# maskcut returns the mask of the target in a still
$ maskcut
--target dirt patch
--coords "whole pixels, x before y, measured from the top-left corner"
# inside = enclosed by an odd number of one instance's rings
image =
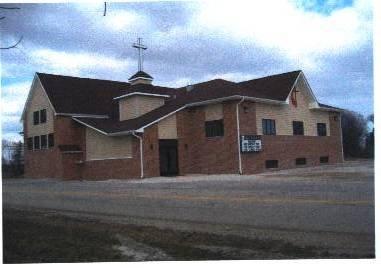
[[[130,261],[207,260],[272,259],[319,258],[346,258],[355,256],[332,255],[323,248],[297,246],[286,241],[266,239],[250,239],[233,235],[220,235],[200,232],[178,231],[147,226],[115,224],[110,224],[93,220],[75,218],[52,213],[45,213],[37,211],[27,211],[5,208],[3,212],[3,263],[37,263],[70,262],[97,262]]]

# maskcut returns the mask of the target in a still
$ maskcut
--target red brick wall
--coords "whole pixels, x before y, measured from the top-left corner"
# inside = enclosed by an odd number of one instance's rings
[[[263,151],[256,153],[242,153],[243,171],[244,174],[256,173],[265,171],[265,160],[278,160],[279,169],[284,169],[296,167],[295,162],[295,158],[306,158],[307,162],[307,166],[320,165],[320,156],[329,156],[329,162],[334,163],[339,162],[338,157],[339,151],[335,149],[335,139],[331,137],[299,136],[270,136],[264,135],[262,138]]]
[[[75,144],[80,146],[82,150],[85,150],[85,142],[86,144],[85,138],[86,134],[85,127],[71,119],[71,117],[56,116],[54,124],[54,131],[55,141],[56,145],[71,145]]]
[[[155,177],[160,176],[159,157],[158,129],[157,124],[154,124],[144,130],[143,139],[143,145],[144,167],[144,177]],[[140,163],[139,166],[140,169]],[[139,160],[140,162],[140,157]]]
[[[128,159],[85,161],[86,150],[85,139],[85,128],[67,117],[55,117],[55,147],[47,150],[31,151],[25,151],[25,177],[44,178],[51,177],[69,179],[117,179],[140,178],[140,150],[138,138],[133,138],[133,157]],[[188,108],[178,112],[177,119],[179,167],[180,175],[189,174],[209,174],[238,173],[238,152],[236,114],[236,107],[237,101],[223,103],[224,127],[224,137],[205,137],[205,115],[203,107]],[[330,113],[330,128],[331,136],[325,137],[293,136],[262,136],[263,151],[258,153],[242,154],[242,165],[244,174],[256,173],[265,171],[265,160],[278,160],[280,169],[295,167],[295,158],[302,157],[307,158],[307,165],[319,165],[319,156],[329,156],[329,163],[342,162],[340,118],[339,113]],[[145,177],[155,177],[160,175],[158,131],[157,123],[145,129],[143,136],[144,170]],[[256,135],[255,103],[244,102],[239,105],[240,125],[241,135]],[[83,149],[83,154],[64,154],[58,150],[58,144],[77,144]]]
[[[339,113],[330,113],[330,136],[321,137],[317,136],[294,136],[278,135],[274,136],[266,135],[262,135],[262,143],[263,151],[256,153],[243,153],[242,156],[243,174],[248,174],[262,172],[266,170],[265,165],[265,160],[278,160],[279,169],[284,169],[298,167],[295,163],[295,158],[306,158],[307,164],[301,166],[309,166],[320,165],[320,156],[329,156],[329,163],[335,163],[342,162],[341,138],[340,117]],[[242,135],[249,134],[256,134],[255,130],[250,133],[250,129],[243,129],[241,133]],[[240,120],[242,125],[244,121]]]
[[[180,174],[210,174],[233,173],[238,173],[238,154],[237,147],[235,102],[228,102],[223,104],[224,124],[224,137],[205,137],[205,115],[203,107],[188,108],[178,113],[177,117],[178,139],[179,163]]]
[[[238,149],[237,140],[236,107],[237,102],[227,102],[223,104],[225,137],[205,138],[204,122],[205,118],[203,107],[199,107],[189,108],[182,111],[177,114],[177,121],[179,148],[179,166],[181,175],[194,173],[207,174],[238,173]],[[329,163],[343,162],[341,151],[341,141],[340,118],[337,113],[330,113],[330,122],[331,136],[324,137],[310,136],[262,136],[263,151],[258,153],[251,153],[241,154],[243,173],[248,174],[257,173],[265,171],[265,160],[278,160],[280,169],[292,168],[296,167],[294,159],[304,157],[307,159],[307,166],[316,165],[320,165],[320,156],[329,156]],[[244,102],[239,105],[240,129],[241,135],[257,135],[255,103],[249,102]],[[335,115],[339,120],[334,120]]]
[[[61,178],[63,169],[58,150],[55,148],[53,149],[39,150],[33,151],[29,151],[26,149],[24,153],[24,177],[29,178]]]

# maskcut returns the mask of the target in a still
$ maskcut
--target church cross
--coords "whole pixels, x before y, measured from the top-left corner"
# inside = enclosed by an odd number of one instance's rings
[[[294,106],[297,107],[297,93],[299,92],[296,87],[295,89],[293,89],[291,96],[291,101]]]
[[[146,50],[148,48],[142,44],[142,38],[138,38],[137,43],[133,43],[133,47],[138,49],[138,56],[139,54],[138,63],[138,70],[141,71],[143,70],[143,55],[142,50]]]

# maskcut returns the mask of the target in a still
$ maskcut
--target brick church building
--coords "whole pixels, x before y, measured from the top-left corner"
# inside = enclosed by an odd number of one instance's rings
[[[152,85],[153,78],[141,69],[126,82],[122,82],[36,73],[22,115],[25,145],[25,177],[41,178],[84,179],[121,179],[194,174],[252,174],[270,170],[337,163],[343,161],[340,109],[319,103],[313,93],[302,71],[294,71],[236,83],[221,79],[217,79],[180,88],[171,88]]]
[[[170,88],[151,85],[153,78],[143,71],[139,71],[126,82],[120,82],[36,73],[22,116],[24,126],[25,152],[25,176],[43,178],[86,179],[133,178],[193,174],[251,174],[273,169],[280,169],[343,162],[340,110],[317,101],[302,71],[290,72],[237,83],[220,79],[213,80],[181,88]]]

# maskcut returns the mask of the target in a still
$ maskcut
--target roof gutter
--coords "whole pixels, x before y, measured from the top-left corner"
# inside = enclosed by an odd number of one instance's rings
[[[106,119],[110,117],[107,115],[103,115],[87,114],[83,114],[67,113],[54,113],[54,115],[59,116],[70,116],[80,118],[95,118]]]
[[[225,97],[209,100],[191,103],[184,106],[189,107],[198,106],[210,104],[217,103],[230,100],[241,100],[243,97],[245,100],[252,101],[266,103],[277,105],[283,105],[288,103],[285,101],[281,101],[268,99],[252,97],[240,95],[232,95],[234,96]]]
[[[157,94],[141,92],[134,92],[126,94],[113,98],[115,100],[127,97],[139,95],[137,96],[143,96],[160,97],[169,98],[170,96],[171,95],[163,94]]]
[[[344,110],[340,109],[330,108],[323,107],[319,106],[321,107],[314,107],[309,109],[314,110],[327,111],[332,112],[338,112],[340,113]]]
[[[130,133],[135,137],[139,139],[140,147],[140,165],[141,174],[140,176],[142,180],[144,177],[144,169],[143,152],[143,137],[140,136],[135,134],[135,132]]]
[[[144,129],[182,110],[186,108],[191,107],[206,105],[215,103],[219,103],[224,101],[235,100],[241,100],[243,99],[248,101],[252,101],[265,103],[277,105],[283,105],[287,104],[286,101],[282,101],[266,99],[237,95],[232,95],[234,96],[225,97],[209,100],[197,102],[190,103],[180,107],[177,109],[139,128],[138,129],[118,132],[111,133],[107,133],[90,126],[76,119],[76,121],[101,133],[108,136],[116,136],[129,135],[133,133],[140,133],[144,132]]]

